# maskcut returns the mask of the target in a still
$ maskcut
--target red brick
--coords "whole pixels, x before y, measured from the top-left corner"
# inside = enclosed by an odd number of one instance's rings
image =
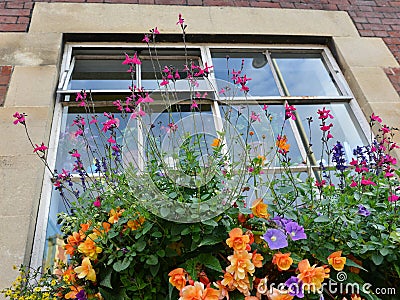
[[[29,16],[30,14],[30,10],[28,9],[0,9],[0,15],[9,16]]]
[[[280,4],[278,3],[265,2],[257,1],[250,1],[250,6],[254,7],[271,8],[281,8]]]
[[[30,22],[30,18],[26,17],[18,17],[17,23],[24,24],[28,24]]]
[[[34,4],[33,2],[27,2],[25,3],[24,4],[24,8],[28,9],[32,9]]]
[[[380,31],[384,31],[388,30],[388,32],[391,28],[390,25],[376,24],[363,24],[364,28],[365,29],[376,30]]]
[[[0,24],[0,32],[2,31],[9,32],[7,31],[14,32],[23,32],[27,30],[27,24]]]
[[[371,30],[359,30],[360,35],[364,37],[370,37],[374,36],[374,32]]]
[[[382,24],[382,22],[380,18],[367,18],[368,22],[368,23],[375,24]]]
[[[19,9],[20,8],[24,8],[24,3],[20,2],[13,2],[10,1],[6,2],[6,3],[5,7],[8,8],[12,9],[13,8]]]
[[[203,3],[203,1],[201,0],[188,0],[187,3],[189,6],[201,6]]]
[[[182,5],[186,4],[186,0],[155,0],[155,4],[166,5]]]
[[[395,19],[387,18],[386,19],[382,19],[382,24],[387,24],[400,25],[400,19],[396,18]]]
[[[391,6],[395,6],[396,7],[400,6],[400,1],[391,1],[390,4]]]
[[[377,37],[387,37],[389,36],[387,32],[388,31],[374,30],[373,29],[374,36]]]
[[[12,72],[12,66],[0,66],[0,74],[3,75],[10,75]]]
[[[16,23],[17,19],[17,17],[11,16],[0,16],[0,23]]]
[[[368,22],[367,18],[363,17],[354,17],[352,18],[354,22],[359,23],[368,23]]]
[[[105,1],[101,0],[87,0],[88,3],[102,3]]]

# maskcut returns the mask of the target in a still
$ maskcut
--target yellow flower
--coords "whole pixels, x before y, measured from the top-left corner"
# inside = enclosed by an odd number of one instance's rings
[[[216,147],[220,146],[221,142],[221,140],[217,138],[215,139],[214,139],[212,144],[211,145],[212,147]]]
[[[287,253],[283,254],[279,252],[280,253],[276,253],[273,257],[272,263],[277,265],[279,271],[286,270],[288,270],[293,262],[293,260],[290,256],[291,253]]]
[[[346,262],[346,257],[341,257],[341,255],[342,251],[337,251],[328,256],[328,263],[337,271],[342,271]]]
[[[242,251],[235,251],[233,255],[229,256],[228,259],[231,263],[231,265],[226,268],[226,271],[232,274],[234,274],[234,278],[236,281],[245,279],[247,273],[253,274],[255,270],[255,265],[251,262],[252,256],[253,255],[245,250]]]
[[[99,237],[95,234],[91,234],[86,238],[85,242],[81,243],[78,247],[78,251],[93,260],[97,259],[97,255],[102,252],[102,248],[98,247],[94,241],[95,240]]]
[[[116,210],[112,209],[110,210],[109,215],[110,216],[108,220],[109,223],[112,224],[116,223],[122,215],[122,214],[124,211],[124,209],[120,209],[120,207],[117,207]]]
[[[252,263],[253,263],[255,267],[260,268],[262,267],[262,263],[263,257],[261,254],[257,253],[254,252],[252,255]]]
[[[268,219],[270,215],[267,211],[268,205],[264,203],[262,198],[257,198],[259,199],[255,199],[252,205],[251,209],[253,214],[257,217],[261,218]]]
[[[76,276],[81,279],[86,277],[86,279],[95,282],[96,280],[96,274],[93,268],[92,267],[90,260],[88,257],[85,257],[82,261],[82,262],[81,266],[75,268],[74,270],[78,275]]]

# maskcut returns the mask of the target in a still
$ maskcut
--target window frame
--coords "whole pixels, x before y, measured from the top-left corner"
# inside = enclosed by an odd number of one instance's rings
[[[341,70],[328,46],[311,44],[291,45],[284,44],[264,45],[213,43],[204,43],[202,44],[189,44],[185,47],[200,50],[200,58],[203,64],[213,65],[211,52],[216,49],[221,50],[264,50],[267,54],[268,63],[272,66],[271,52],[288,52],[305,53],[313,51],[319,52],[327,68],[342,94],[341,96],[285,96],[274,68],[270,67],[275,80],[278,84],[279,96],[264,96],[232,99],[229,104],[257,103],[261,100],[265,102],[274,102],[282,105],[289,104],[297,104],[301,101],[316,101],[316,103],[347,102],[359,124],[367,140],[371,134],[370,127]],[[75,65],[74,49],[95,48],[117,48],[126,49],[145,48],[143,44],[135,43],[124,44],[120,43],[99,43],[66,43],[64,49],[56,95],[56,101],[53,116],[48,155],[48,163],[51,169],[55,169],[59,135],[62,125],[62,119],[64,107],[69,105],[71,95],[81,91],[67,88]],[[47,227],[53,188],[50,171],[46,170],[43,182],[38,215],[31,261],[32,266],[38,266],[42,264],[44,257]],[[158,43],[157,47],[170,49],[177,48],[182,49],[184,44],[178,43]],[[129,93],[130,89],[122,90],[94,90],[90,92],[102,94]],[[293,120],[289,119],[296,141],[302,140]],[[213,112],[217,118],[221,118],[218,101],[212,101]],[[290,167],[296,172],[306,171],[311,166],[305,165]],[[210,80],[215,87],[217,86],[213,69],[210,70]],[[299,147],[303,158],[307,157],[306,150]],[[217,131],[222,129],[222,124],[215,123]],[[213,88],[205,91],[213,92]]]

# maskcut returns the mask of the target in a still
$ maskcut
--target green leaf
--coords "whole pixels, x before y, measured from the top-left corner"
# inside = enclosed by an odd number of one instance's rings
[[[129,266],[131,262],[128,257],[125,257],[123,261],[118,261],[113,264],[113,268],[116,272],[120,272],[124,270],[129,267]]]
[[[399,277],[400,277],[400,267],[396,264],[394,264],[395,269]]]
[[[156,263],[158,264],[150,266],[150,273],[151,273],[153,277],[157,277],[156,276],[159,270],[160,266],[160,264]]]
[[[158,264],[158,257],[156,255],[152,255],[148,257],[146,261],[146,264],[150,265],[154,265]]]
[[[314,222],[320,223],[325,222],[330,222],[331,220],[329,217],[325,216],[320,216],[316,218],[315,217]]]
[[[347,266],[354,267],[361,269],[367,272],[368,272],[367,270],[360,265],[359,265],[353,261],[347,258],[346,261],[345,265]]]
[[[143,227],[142,232],[143,236],[145,234],[152,228],[153,224],[154,223],[148,222],[146,222]]]
[[[197,257],[198,261],[204,265],[208,268],[219,272],[222,272],[222,268],[218,259],[213,256],[209,255],[211,254],[202,253]]]
[[[212,219],[208,219],[210,220],[203,220],[202,223],[206,225],[208,225],[214,227],[218,226],[218,223]]]
[[[156,254],[160,257],[164,257],[165,255],[165,251],[161,249],[157,251]]]
[[[167,217],[170,213],[170,209],[167,207],[162,207],[160,210],[161,217]]]
[[[151,234],[153,237],[160,238],[162,237],[162,233],[158,231],[154,232]]]
[[[374,253],[371,258],[375,265],[379,265],[383,262],[384,258],[383,256],[378,254]]]
[[[187,260],[184,266],[185,266],[184,268],[192,278],[197,278],[196,266],[198,262],[199,261],[195,258],[193,258],[188,260]]]
[[[191,232],[191,228],[189,227],[187,227],[181,231],[181,235],[186,235],[190,233]]]
[[[99,287],[99,290],[104,299],[111,300],[122,300],[127,299],[127,296],[124,289],[120,288],[118,289],[114,289],[110,290],[106,288]]]
[[[106,274],[105,276],[100,283],[100,285],[108,288],[112,289],[111,281],[112,269],[110,268],[106,270]]]
[[[379,251],[382,256],[385,256],[389,254],[390,250],[387,248],[383,248],[379,250]]]
[[[207,245],[214,245],[221,242],[221,238],[217,235],[212,235],[214,236],[206,236],[206,237],[202,239],[201,244],[200,242],[199,247]]]
[[[144,239],[142,238],[138,240],[135,244],[136,250],[139,252],[143,251],[145,249],[146,245],[146,243]]]

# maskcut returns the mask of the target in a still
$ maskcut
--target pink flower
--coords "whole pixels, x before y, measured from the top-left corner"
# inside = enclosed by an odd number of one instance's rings
[[[145,34],[143,39],[141,40],[144,42],[149,43],[150,42],[149,35],[147,34]]]
[[[395,175],[391,172],[385,172],[385,175],[383,176],[388,177],[392,177]]]
[[[178,24],[182,26],[184,23],[184,19],[183,19],[181,14],[179,14],[178,21],[176,24],[177,26]]]
[[[95,207],[100,207],[101,205],[100,197],[97,197],[93,204]]]
[[[115,140],[111,135],[110,138],[106,141],[111,144],[115,144],[117,142]]]
[[[255,111],[252,111],[250,117],[251,121],[255,122],[256,121],[262,122],[261,121],[259,115],[254,112]]]
[[[370,118],[372,123],[372,121],[377,121],[379,123],[383,122],[382,121],[382,119],[378,116],[373,113],[372,114]]]
[[[190,109],[192,110],[199,107],[198,106],[198,105],[196,101],[194,100],[192,100],[192,103]]]
[[[78,129],[74,134],[75,137],[80,136],[82,136],[84,132],[83,131],[82,129]]]
[[[13,121],[14,126],[15,125],[19,123],[24,124],[25,124],[25,115],[23,114],[21,114],[17,112],[14,115],[13,113],[13,117],[17,119]]]
[[[292,120],[296,120],[296,118],[294,114],[292,113],[297,110],[296,109],[294,106],[290,106],[287,104],[285,104],[285,119],[287,119],[291,118]]]
[[[319,119],[326,120],[328,118],[329,118],[333,119],[333,115],[330,114],[330,110],[326,110],[324,106],[322,110],[318,110],[317,112],[319,115]]]
[[[71,156],[79,159],[81,156],[75,148],[71,153]]]
[[[316,180],[315,185],[317,187],[322,187],[326,184],[326,180],[324,180],[320,181]]]
[[[366,185],[364,186],[369,185],[374,185],[374,186],[377,184],[372,181],[368,179],[365,179],[363,175],[361,182],[361,185]]]
[[[91,124],[97,123],[97,117],[95,116],[91,116],[92,120],[88,123]]]
[[[172,122],[168,124],[169,130],[168,132],[172,131],[172,132],[177,130],[178,128],[178,126],[174,123]]]
[[[177,69],[174,76],[175,79],[180,79],[181,78]]]
[[[268,109],[268,105],[264,104],[262,110],[266,111]]]
[[[160,33],[157,27],[156,27],[152,30],[153,34],[156,34],[154,35],[159,34],[160,34]]]
[[[33,152],[37,152],[38,151],[43,152],[49,148],[45,146],[43,142],[42,141],[41,146],[39,146],[36,144],[35,143],[35,147],[33,151]]]
[[[390,129],[387,125],[383,125],[382,129],[381,129],[386,135],[386,133],[390,133]]]
[[[356,183],[353,179],[350,185],[350,187],[356,187],[358,185],[357,182]]]
[[[126,57],[124,61],[123,60],[122,64],[129,65],[140,65],[141,63],[140,59],[138,59],[137,54],[137,53],[136,51],[134,55],[131,59],[131,57],[129,57],[129,55],[125,53],[125,57]]]
[[[390,194],[388,197],[388,201],[390,202],[394,202],[398,201],[399,198],[400,197],[394,194]]]
[[[333,137],[333,135],[329,132],[331,131],[328,131],[327,138],[328,139],[334,138]]]
[[[332,123],[328,125],[321,125],[320,128],[322,131],[329,131],[332,126],[333,128],[333,124]]]
[[[161,83],[160,82],[160,86],[165,86],[169,84],[169,82],[165,77],[161,78],[163,79]]]

